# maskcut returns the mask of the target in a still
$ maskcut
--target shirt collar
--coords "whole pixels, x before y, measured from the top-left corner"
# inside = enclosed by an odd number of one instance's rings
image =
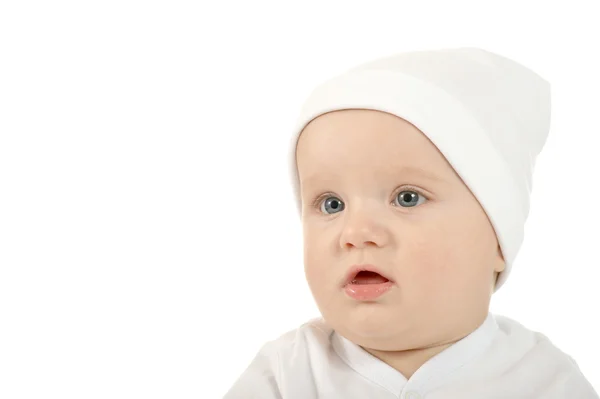
[[[398,371],[334,331],[331,336],[333,348],[346,364],[357,372],[375,383],[396,394],[402,392],[409,383],[411,389],[427,391],[438,387],[449,374],[466,364],[487,349],[499,328],[497,323],[492,313],[488,312],[486,319],[477,329],[462,339],[431,358],[418,369],[408,380]]]

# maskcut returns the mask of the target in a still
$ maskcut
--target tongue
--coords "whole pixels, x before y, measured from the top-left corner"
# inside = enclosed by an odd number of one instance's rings
[[[382,276],[376,273],[367,271],[359,272],[352,282],[354,284],[378,284],[387,282],[388,280]]]

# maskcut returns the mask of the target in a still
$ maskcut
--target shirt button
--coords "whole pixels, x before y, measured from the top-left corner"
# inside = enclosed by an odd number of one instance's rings
[[[410,391],[406,393],[404,398],[407,399],[421,399],[421,397],[419,393],[415,391]]]

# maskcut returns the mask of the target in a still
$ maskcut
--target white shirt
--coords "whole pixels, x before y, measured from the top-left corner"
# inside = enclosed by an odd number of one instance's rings
[[[558,349],[545,335],[528,329],[519,323],[506,317],[488,313],[488,317],[478,329],[430,359],[407,380],[401,373],[334,331],[320,318],[313,319],[263,346],[250,364],[227,393],[223,399],[373,399],[561,399],[600,399],[571,356]]]

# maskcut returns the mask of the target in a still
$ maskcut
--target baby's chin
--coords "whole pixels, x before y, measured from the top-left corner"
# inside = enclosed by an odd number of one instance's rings
[[[411,321],[410,317],[406,317],[400,307],[386,304],[376,303],[364,304],[340,311],[331,312],[332,315],[324,314],[325,321],[338,333],[356,344],[379,350],[398,350],[397,346],[399,341],[406,341],[409,335],[415,335],[415,323]]]

